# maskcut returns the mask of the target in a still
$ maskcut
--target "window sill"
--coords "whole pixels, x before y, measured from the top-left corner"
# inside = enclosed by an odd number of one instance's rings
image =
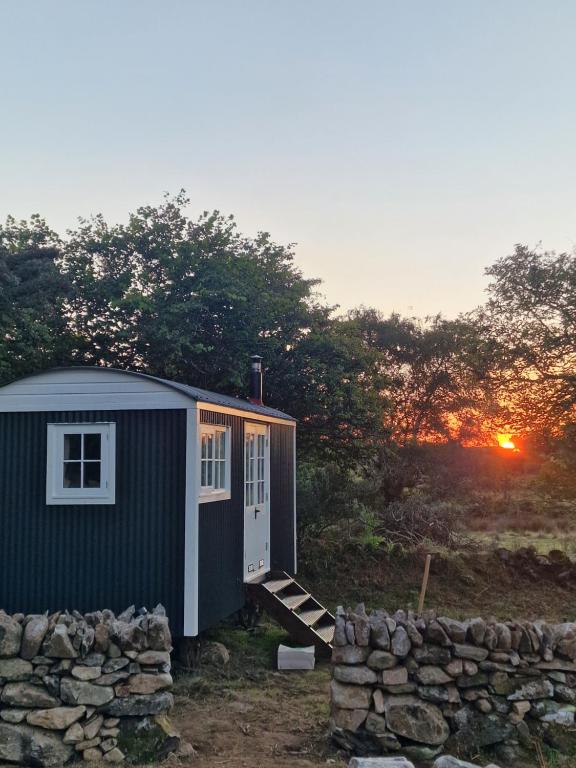
[[[115,498],[109,496],[105,497],[75,497],[67,496],[65,497],[48,497],[46,500],[46,505],[49,506],[74,505],[78,506],[93,505],[115,505]]]
[[[210,491],[206,492],[201,492],[199,496],[199,504],[210,502],[223,501],[231,499],[231,495],[230,491]]]

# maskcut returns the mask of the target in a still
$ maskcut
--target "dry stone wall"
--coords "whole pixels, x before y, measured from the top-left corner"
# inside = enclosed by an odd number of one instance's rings
[[[142,739],[151,750],[165,748],[171,741],[168,727],[161,717],[173,706],[170,654],[172,643],[168,620],[161,605],[151,613],[137,612],[133,606],[117,617],[109,610],[86,614],[62,612],[49,615],[8,615],[0,610],[0,762],[42,766],[59,766],[77,759],[115,763],[142,758]]]
[[[558,751],[573,753],[576,748],[576,623],[517,622],[476,619],[460,621],[426,612],[422,617],[401,610],[391,615],[384,610],[367,615],[362,604],[353,611],[338,608],[333,651],[333,678],[331,686],[331,732],[334,739],[354,754],[363,755],[391,753],[425,761],[442,754],[473,755],[480,749],[494,749],[503,764],[512,765],[533,749],[533,738],[545,741]]]

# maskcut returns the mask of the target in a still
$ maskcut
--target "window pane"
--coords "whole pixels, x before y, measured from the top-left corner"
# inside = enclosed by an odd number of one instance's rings
[[[63,488],[81,488],[81,462],[66,462],[63,466]]]
[[[84,460],[101,460],[101,434],[84,434]]]
[[[64,434],[64,460],[81,460],[81,447],[82,435],[78,434]]]
[[[212,486],[213,482],[213,462],[211,461],[207,461],[206,464],[207,471],[206,482],[207,486]]]
[[[207,484],[207,464],[205,460],[201,460],[201,486],[206,488]]]
[[[258,503],[263,503],[264,501],[264,483],[259,481],[258,486]]]
[[[101,488],[101,463],[99,462],[84,462],[84,481],[83,488]]]

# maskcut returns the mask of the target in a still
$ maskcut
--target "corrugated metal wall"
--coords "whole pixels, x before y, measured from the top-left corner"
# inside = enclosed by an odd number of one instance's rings
[[[271,502],[271,565],[273,569],[283,570],[294,576],[294,550],[296,533],[294,519],[294,427],[277,424],[272,424],[270,428]]]
[[[244,552],[244,425],[249,419],[201,410],[200,419],[202,423],[224,424],[232,428],[231,500],[220,502],[207,502],[199,505],[199,625],[200,631],[209,627],[243,607],[245,600],[243,576]],[[294,563],[294,504],[293,427],[271,424],[270,430],[271,508],[271,566],[292,572]]]
[[[243,470],[243,421],[241,417],[200,410],[201,423],[222,424],[231,427],[232,434],[231,453],[231,499],[226,501],[201,503],[199,509],[199,630],[204,630],[243,607],[245,600],[243,577]]]
[[[118,612],[133,603],[151,608],[158,602],[165,604],[175,635],[182,632],[182,612],[185,474],[186,417],[183,409],[114,412],[0,413],[0,607],[11,612],[37,612],[66,608],[86,611],[108,607]],[[116,505],[50,506],[45,505],[46,461],[46,425],[51,422],[116,422]]]

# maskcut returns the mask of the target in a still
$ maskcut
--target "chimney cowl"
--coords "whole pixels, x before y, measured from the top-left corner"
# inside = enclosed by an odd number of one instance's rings
[[[262,357],[258,355],[252,355],[251,358],[250,383],[250,391],[249,400],[252,404],[259,405],[263,405],[263,385],[262,362]]]

